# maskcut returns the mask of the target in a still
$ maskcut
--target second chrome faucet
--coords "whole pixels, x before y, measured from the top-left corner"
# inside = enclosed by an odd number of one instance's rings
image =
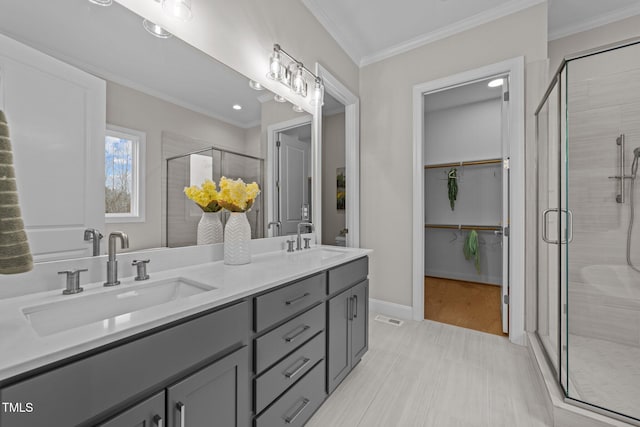
[[[129,242],[128,235],[123,232],[118,231],[110,233],[108,240],[108,250],[107,273],[107,280],[104,284],[105,287],[118,285],[121,283],[118,279],[118,271],[116,255],[116,239],[120,239],[121,248],[126,250],[129,246]]]

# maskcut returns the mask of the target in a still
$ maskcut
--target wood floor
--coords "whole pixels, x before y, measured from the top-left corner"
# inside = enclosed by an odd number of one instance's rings
[[[308,422],[307,427],[541,427],[551,426],[544,402],[543,386],[537,377],[526,348],[511,343],[506,339],[488,334],[430,321],[408,321],[398,327],[372,320],[376,313],[370,313],[369,351],[354,369]]]
[[[502,332],[501,309],[501,288],[498,286],[455,280],[430,277],[425,277],[424,281],[425,311],[424,318],[435,321],[502,336],[507,336]]]

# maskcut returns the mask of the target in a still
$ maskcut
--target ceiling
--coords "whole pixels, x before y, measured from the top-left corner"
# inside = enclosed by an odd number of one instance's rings
[[[489,100],[492,99],[500,99],[503,91],[501,86],[495,87],[489,87],[488,83],[496,78],[492,77],[491,78],[463,85],[424,95],[425,114],[432,112]]]
[[[358,65],[363,66],[449,36],[543,2],[545,0],[398,0],[394,1],[382,0],[301,0],[354,61]],[[549,0],[549,21],[548,32],[551,40],[631,16],[640,14],[640,0]]]
[[[247,78],[176,38],[160,39],[149,35],[142,26],[142,18],[115,2],[109,8],[90,4],[87,0],[1,0],[0,32],[98,76],[138,90],[192,110],[244,128],[260,125],[261,107],[257,97],[265,92],[256,92],[249,87]],[[242,105],[242,110],[238,111],[231,108],[235,104]]]

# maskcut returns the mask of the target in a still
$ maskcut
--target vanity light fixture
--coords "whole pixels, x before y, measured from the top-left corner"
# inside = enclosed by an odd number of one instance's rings
[[[503,85],[503,81],[502,77],[497,79],[492,80],[488,83],[488,87],[493,88],[499,87]]]
[[[189,21],[192,17],[191,0],[162,0],[162,7],[164,12],[169,15],[173,17],[182,21]]]
[[[88,1],[96,5],[107,7],[107,6],[111,6],[113,2],[113,0],[90,0]]]
[[[231,107],[235,110],[242,110],[242,106],[238,104],[235,104]]]
[[[172,37],[172,34],[166,30],[162,27],[144,18],[143,22],[143,26],[147,32],[158,38],[165,39]]]
[[[259,91],[264,90],[264,87],[259,83],[253,80],[249,80],[249,86],[253,89]]]
[[[277,95],[274,95],[274,100],[279,103],[283,103],[287,102],[286,98],[282,97],[284,96],[279,95],[275,94]]]
[[[295,104],[294,104],[292,108],[294,112],[300,113],[304,112],[303,108]]]
[[[278,81],[287,87],[293,92],[301,96],[306,98],[308,94],[308,83],[305,77],[305,73],[312,77],[313,83],[313,89],[311,92],[310,104],[314,106],[323,106],[324,87],[321,78],[313,73],[305,67],[302,62],[298,61],[281,48],[279,44],[274,44],[274,48],[270,58],[268,78]],[[286,66],[283,62],[283,57],[287,58],[289,62]],[[302,110],[300,106],[294,106],[294,111],[298,108]]]

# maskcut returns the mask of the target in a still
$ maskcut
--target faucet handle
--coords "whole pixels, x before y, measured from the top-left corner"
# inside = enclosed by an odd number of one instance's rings
[[[73,270],[66,270],[58,272],[58,274],[66,274],[66,289],[64,289],[62,293],[65,295],[73,294],[82,292],[83,288],[79,286],[80,273],[88,271],[88,269],[77,269]]]
[[[137,268],[137,275],[135,278],[136,281],[140,281],[149,279],[150,276],[148,275],[146,270],[147,266],[147,264],[151,261],[148,259],[144,260],[133,260],[132,262],[132,266],[136,266]]]
[[[294,252],[294,250],[293,246],[295,242],[294,240],[288,240],[286,241],[287,245],[287,252]]]
[[[311,238],[307,238],[309,237],[303,239],[305,243],[304,245],[304,249],[310,249],[310,244]]]

